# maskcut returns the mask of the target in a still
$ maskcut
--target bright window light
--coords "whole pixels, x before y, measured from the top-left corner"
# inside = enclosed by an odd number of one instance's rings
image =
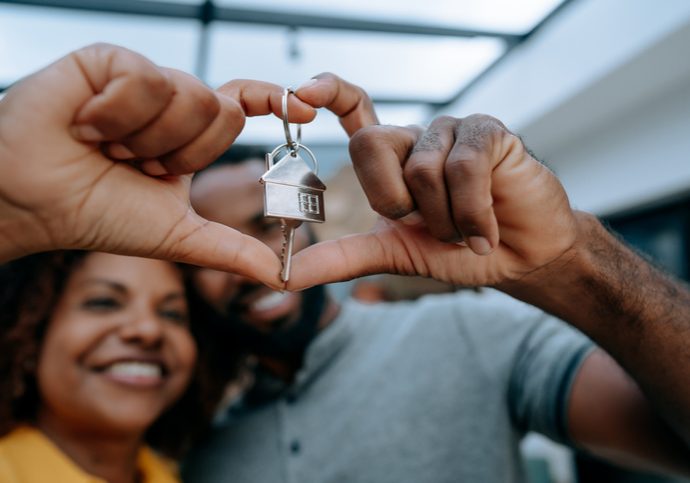
[[[326,2],[322,0],[292,0],[288,3],[282,0],[252,0],[251,2],[238,0],[216,0],[216,5],[273,10],[316,15],[339,16],[362,19],[398,22],[432,24],[449,27],[482,29],[512,33],[525,33],[532,28],[563,1],[561,0],[432,0],[421,2],[417,0],[349,0],[345,2]]]
[[[324,71],[331,71],[364,88],[372,97],[417,100],[436,102],[447,100],[497,58],[505,49],[503,42],[492,38],[435,38],[423,36],[355,33],[314,29],[300,29],[295,34],[284,28],[248,26],[243,24],[218,23],[212,27],[209,80],[214,86],[235,78],[261,79],[283,85],[297,86],[314,75]]]
[[[175,3],[182,4],[186,4],[197,5],[201,4],[204,0],[147,0],[145,1],[156,2]]]
[[[95,42],[107,42],[121,45],[143,54],[158,64],[177,68],[189,72],[194,71],[200,26],[198,22],[126,15],[93,13],[60,9],[0,5],[0,85],[6,85],[58,59],[71,51]]]

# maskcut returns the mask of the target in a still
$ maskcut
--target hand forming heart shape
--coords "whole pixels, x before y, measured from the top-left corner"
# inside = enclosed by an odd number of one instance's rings
[[[480,114],[461,119],[441,117],[432,122],[428,129],[376,126],[360,129],[351,140],[350,151],[356,172],[371,205],[382,216],[372,231],[314,245],[295,255],[289,289],[299,289],[316,284],[349,279],[368,274],[383,272],[430,277],[461,286],[499,286],[510,283],[563,257],[576,242],[577,220],[561,185],[551,171],[529,154],[520,140],[495,119]]]
[[[88,249],[174,260],[239,273],[278,288],[280,263],[273,251],[258,240],[198,216],[188,203],[191,174],[212,162],[231,144],[243,127],[246,116],[281,114],[282,87],[259,81],[235,80],[213,92],[190,75],[156,66],[133,51],[107,45],[95,45],[75,52],[14,86],[0,104],[0,177],[13,181],[0,187],[1,239],[0,261],[38,251],[65,248]],[[320,74],[290,97],[290,122],[310,122],[316,115],[315,108],[324,107],[336,113],[349,136],[352,161],[372,207],[383,217],[372,232],[312,246],[295,255],[289,290],[379,272],[425,275],[461,285],[496,285],[517,279],[564,255],[577,238],[575,218],[562,187],[550,171],[528,154],[521,141],[494,118],[477,115],[462,119],[439,117],[428,128],[379,126],[371,101],[363,90],[331,74]]]

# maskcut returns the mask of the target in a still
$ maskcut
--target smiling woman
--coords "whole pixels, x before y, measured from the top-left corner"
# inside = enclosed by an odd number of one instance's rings
[[[182,267],[163,261],[88,252],[56,252],[23,258],[0,268],[0,459],[0,479],[4,482],[85,481],[94,475],[107,482],[140,482],[145,483],[177,481],[169,465],[148,449],[149,445],[170,457],[177,457],[207,425],[220,398],[228,367],[226,358],[223,373],[214,370],[210,359],[216,354],[210,343],[213,337],[205,308],[193,291]]]

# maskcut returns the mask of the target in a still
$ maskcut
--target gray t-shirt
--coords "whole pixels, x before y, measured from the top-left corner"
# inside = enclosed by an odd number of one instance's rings
[[[480,294],[471,292],[425,297],[416,302],[369,305],[347,302],[336,320],[312,343],[296,382],[270,398],[253,397],[223,418],[207,441],[193,452],[184,466],[184,481],[199,483],[381,483],[508,482],[524,480],[518,444],[525,431],[536,431],[562,442],[567,442],[565,416],[572,379],[592,345],[582,334],[536,309],[489,289]]]

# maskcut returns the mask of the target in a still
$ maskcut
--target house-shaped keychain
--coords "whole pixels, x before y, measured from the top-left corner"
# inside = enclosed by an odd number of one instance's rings
[[[323,196],[326,186],[310,168],[301,156],[300,152],[306,151],[312,158],[316,167],[316,159],[308,148],[302,146],[296,151],[290,150],[274,164],[275,157],[281,149],[277,149],[266,155],[267,172],[259,179],[264,186],[264,216],[321,223],[325,221],[324,200]]]

